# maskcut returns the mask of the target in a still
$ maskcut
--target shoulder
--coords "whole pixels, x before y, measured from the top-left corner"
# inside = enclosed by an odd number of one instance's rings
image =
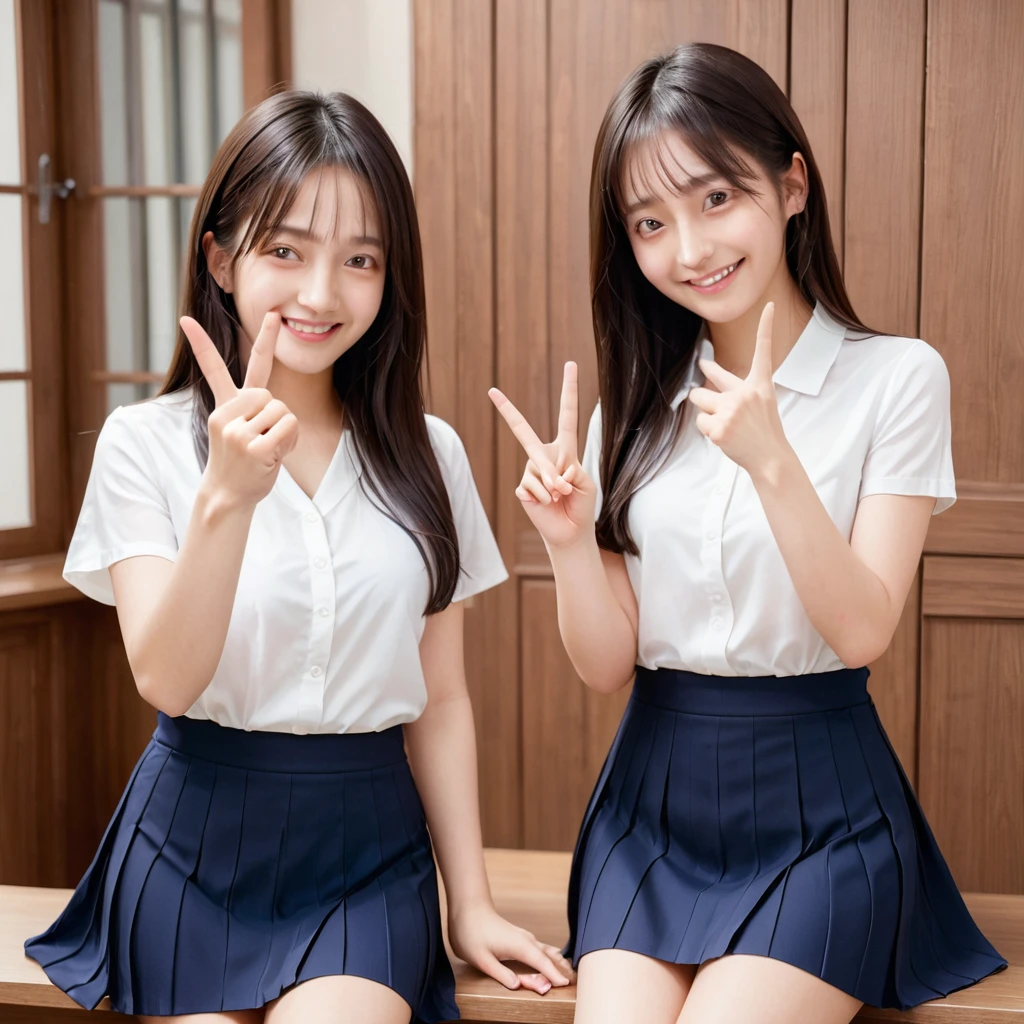
[[[465,459],[466,455],[463,443],[457,431],[443,419],[431,414],[424,414],[430,443],[442,465],[450,465],[453,460]]]
[[[949,376],[944,360],[937,350],[920,338],[888,335],[867,335],[847,332],[843,342],[838,362],[842,370],[841,377],[845,383],[856,383],[859,390],[872,386],[880,393],[898,394],[902,389],[913,386],[949,390]]]
[[[159,463],[181,452],[192,453],[192,419],[193,399],[191,390],[162,396],[129,405],[116,407],[108,416],[99,435],[96,454],[97,459],[115,457],[120,454],[136,458],[144,458]]]

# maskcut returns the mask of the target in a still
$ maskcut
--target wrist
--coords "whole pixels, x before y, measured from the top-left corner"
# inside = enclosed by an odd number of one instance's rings
[[[784,442],[774,453],[759,461],[756,466],[749,472],[756,490],[776,490],[785,486],[787,480],[791,479],[794,472],[802,467],[795,452],[788,442]]]
[[[449,921],[457,920],[478,911],[493,911],[494,907],[492,898],[489,889],[479,890],[473,892],[453,894],[446,893],[448,899],[447,910]]]
[[[244,522],[250,520],[255,510],[255,503],[231,493],[211,482],[204,476],[197,493],[193,514],[207,527],[216,527],[233,520]]]

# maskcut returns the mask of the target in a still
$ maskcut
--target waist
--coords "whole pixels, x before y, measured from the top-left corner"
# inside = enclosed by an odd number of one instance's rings
[[[869,703],[870,699],[866,686],[869,673],[868,668],[848,669],[783,677],[729,677],[711,676],[675,669],[646,669],[638,665],[632,695],[633,699],[672,711],[694,714],[721,716],[752,716],[793,715],[831,711]]]
[[[405,761],[404,740],[401,725],[378,732],[296,735],[274,732],[251,732],[222,726],[210,721],[168,716],[159,711],[154,740],[185,755],[240,769],[300,773],[331,773],[373,770]]]

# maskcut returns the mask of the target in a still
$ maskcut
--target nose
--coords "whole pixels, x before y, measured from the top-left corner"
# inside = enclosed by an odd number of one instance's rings
[[[711,241],[697,231],[687,226],[680,226],[678,230],[678,244],[677,259],[682,267],[690,271],[697,271],[706,260],[712,255],[713,247]]]
[[[300,304],[315,314],[322,315],[336,310],[338,303],[338,292],[336,275],[330,261],[322,260],[311,264],[301,283],[301,287],[297,297]]]

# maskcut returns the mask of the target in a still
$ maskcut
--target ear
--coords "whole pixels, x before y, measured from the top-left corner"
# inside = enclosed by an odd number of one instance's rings
[[[781,181],[784,212],[787,219],[803,211],[806,205],[809,187],[807,166],[802,154],[796,152],[793,156],[790,168],[784,173]]]
[[[212,231],[207,231],[202,238],[202,246],[210,272],[218,285],[225,293],[231,293],[233,289],[233,265],[230,255],[221,247],[216,242]]]

